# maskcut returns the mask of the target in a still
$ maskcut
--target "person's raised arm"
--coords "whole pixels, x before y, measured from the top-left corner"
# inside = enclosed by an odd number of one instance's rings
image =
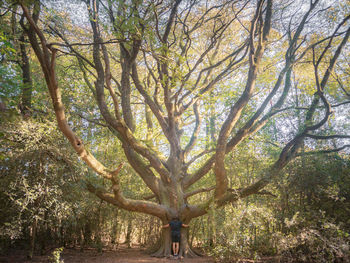
[[[163,225],[162,228],[166,228],[169,227],[169,224],[165,224],[167,225]]]
[[[182,227],[186,227],[185,228],[189,227],[189,225],[183,224],[182,223]]]

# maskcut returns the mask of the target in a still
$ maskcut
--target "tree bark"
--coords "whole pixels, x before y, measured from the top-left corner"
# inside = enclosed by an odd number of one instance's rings
[[[21,61],[20,65],[22,72],[22,78],[23,82],[22,93],[20,108],[20,110],[23,116],[28,117],[31,113],[32,88],[32,81],[30,67],[29,60],[25,43],[24,32],[19,39],[20,43],[20,47]]]
[[[34,254],[35,249],[35,245],[37,229],[37,225],[38,221],[37,218],[34,218],[33,223],[32,221],[30,240],[30,247],[27,258],[32,259]]]
[[[131,238],[132,230],[132,222],[131,215],[128,215],[128,219],[127,228],[126,235],[125,244],[127,244],[127,247],[130,248],[131,248],[131,244],[132,242]]]
[[[165,229],[163,229],[162,232],[159,242],[159,246],[156,252],[155,252],[150,256],[159,257],[170,257],[174,254],[172,250],[171,233],[169,228]],[[188,236],[189,237],[188,233],[189,233],[188,229],[182,227],[181,232],[181,236],[180,247],[178,256],[180,257],[191,258],[199,257],[201,255],[197,253],[190,247]]]
[[[116,207],[115,209],[115,212],[113,222],[111,237],[111,244],[113,245],[113,249],[116,249],[118,246],[119,235],[118,228],[118,219],[119,211]]]
[[[157,243],[158,243],[158,247],[156,251],[157,252],[152,253],[151,256],[156,257],[169,257],[172,255],[170,230],[168,229],[162,229],[161,237],[160,238]]]

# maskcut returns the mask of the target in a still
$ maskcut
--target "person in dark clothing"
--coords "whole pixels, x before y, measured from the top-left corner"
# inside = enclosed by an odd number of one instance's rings
[[[163,226],[163,228],[165,228],[170,227],[171,231],[172,247],[175,258],[176,257],[178,256],[179,249],[179,245],[181,238],[181,227],[188,227],[188,225],[182,223],[179,219],[180,218],[173,218],[169,223],[169,224]]]

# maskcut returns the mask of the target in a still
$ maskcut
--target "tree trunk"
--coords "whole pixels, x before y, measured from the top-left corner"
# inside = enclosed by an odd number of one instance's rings
[[[213,248],[215,241],[214,241],[216,233],[215,232],[215,227],[213,223],[214,221],[214,214],[213,216],[214,211],[211,211],[208,215],[208,245]]]
[[[151,254],[151,256],[158,257],[170,257],[174,254],[172,250],[171,233],[169,228],[167,228],[162,230],[162,234],[160,239],[158,243],[159,243],[159,247],[155,253]],[[179,253],[179,257],[183,257],[190,258],[199,257],[200,255],[194,251],[192,249],[189,244],[188,239],[189,233],[188,229],[182,227],[181,232],[181,237]]]
[[[162,229],[162,233],[159,241],[158,244],[159,247],[156,252],[151,255],[151,256],[158,257],[170,257],[173,253],[172,254],[171,243],[171,238],[170,229],[168,228],[166,229]]]
[[[113,250],[115,250],[118,246],[118,241],[119,237],[118,230],[118,213],[119,211],[116,207],[114,217],[112,230],[111,237],[111,243],[113,246]]]
[[[31,76],[29,60],[26,49],[25,42],[24,33],[23,33],[20,38],[20,47],[21,61],[20,65],[22,72],[23,84],[21,101],[20,108],[22,115],[26,117],[30,116],[31,112],[32,87],[32,80]]]
[[[181,234],[181,239],[179,255],[187,258],[193,258],[198,257],[201,255],[197,253],[190,247],[189,240],[189,233],[188,229],[182,229]]]
[[[33,257],[34,252],[35,248],[35,241],[37,229],[37,218],[35,218],[32,223],[30,234],[31,234],[30,237],[30,248],[28,254],[27,258],[28,257],[30,259],[34,258]]]
[[[132,247],[131,246],[131,240],[132,226],[132,222],[131,215],[128,215],[128,219],[127,230],[125,242],[126,243],[128,248]]]

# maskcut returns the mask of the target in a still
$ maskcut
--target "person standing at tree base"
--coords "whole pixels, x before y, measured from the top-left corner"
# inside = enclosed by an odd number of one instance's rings
[[[169,223],[169,224],[163,226],[162,228],[166,228],[170,227],[171,231],[172,247],[173,253],[175,257],[177,257],[179,252],[179,246],[181,238],[181,227],[186,227],[184,228],[190,227],[187,225],[182,223],[179,219],[180,218],[174,217]]]

